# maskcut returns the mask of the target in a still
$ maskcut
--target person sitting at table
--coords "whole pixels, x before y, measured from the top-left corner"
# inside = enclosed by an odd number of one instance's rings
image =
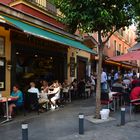
[[[130,98],[131,100],[140,99],[140,82],[139,82],[135,85],[137,86],[133,88],[130,94]]]
[[[44,112],[43,108],[44,109],[45,108],[46,110],[46,106],[48,109],[48,106],[47,106],[49,102],[48,98],[48,94],[47,96],[49,87],[47,81],[44,80],[42,83],[41,91],[39,101],[38,99],[40,105],[41,104],[42,105],[42,109],[39,110],[42,112]]]
[[[72,95],[72,97],[77,98],[77,87],[78,83],[77,79],[75,79],[71,82],[70,87],[70,88]]]
[[[60,97],[60,86],[58,82],[58,80],[55,80],[51,86],[48,91],[48,95],[54,94],[54,96],[50,99],[51,107],[52,111],[53,110],[59,106],[56,104],[56,102]]]
[[[122,82],[121,78],[120,78],[116,80],[112,86],[112,90],[113,92],[115,88],[116,89],[118,90],[114,92],[125,92],[125,87]]]
[[[132,77],[134,78],[133,79],[131,83],[131,90],[137,86],[137,85],[140,81],[140,79],[138,79],[136,75]]]
[[[28,89],[28,92],[31,93],[37,93],[39,99],[40,94],[38,88],[34,87],[36,86],[34,82],[30,82],[30,89]]]
[[[46,94],[48,91],[48,87],[49,89],[48,82],[45,80],[42,81],[41,91],[45,92]]]
[[[64,102],[69,101],[69,93],[68,95],[69,91],[70,85],[67,79],[65,79],[62,85],[62,90],[63,94]]]
[[[18,85],[14,85],[13,88],[13,90],[11,94],[10,93],[10,97],[17,99],[16,100],[11,102],[9,105],[9,118],[13,118],[11,117],[12,115],[14,106],[15,107],[19,107],[23,105],[23,93],[19,90],[19,86]]]
[[[131,81],[129,77],[127,76],[125,76],[123,80],[123,83],[125,87],[129,88],[131,83]]]

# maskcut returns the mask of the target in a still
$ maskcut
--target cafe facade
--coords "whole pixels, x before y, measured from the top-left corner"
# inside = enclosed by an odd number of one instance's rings
[[[30,81],[34,81],[39,83],[42,80],[46,80],[49,82],[56,79],[61,83],[65,80],[63,79],[67,79],[71,82],[75,78],[79,79],[86,78],[86,75],[90,73],[91,69],[90,68],[90,62],[91,54],[96,55],[95,51],[83,44],[82,39],[77,36],[72,35],[57,27],[33,16],[4,4],[0,3],[0,76],[0,89],[3,95],[9,95],[13,85],[18,83],[22,87],[22,91],[28,86]]]

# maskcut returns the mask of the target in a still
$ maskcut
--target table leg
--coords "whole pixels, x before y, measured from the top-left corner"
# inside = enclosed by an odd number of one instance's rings
[[[2,121],[1,124],[11,121],[11,119],[9,119],[9,115],[8,111],[9,113],[8,106],[8,101],[6,101],[6,116],[7,116],[6,120]]]
[[[69,95],[69,102],[71,102],[71,91],[68,91]]]

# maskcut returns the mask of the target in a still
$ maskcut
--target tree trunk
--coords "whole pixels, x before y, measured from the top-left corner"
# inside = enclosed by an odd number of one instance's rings
[[[101,38],[101,34],[102,33],[98,32],[98,36],[99,44],[98,49],[99,47],[98,51],[99,50],[98,54],[99,56],[98,65],[97,74],[97,78],[96,93],[96,107],[95,114],[95,118],[99,119],[100,117],[101,103],[100,99],[101,95],[101,79],[102,65],[102,60],[103,50],[103,46]]]

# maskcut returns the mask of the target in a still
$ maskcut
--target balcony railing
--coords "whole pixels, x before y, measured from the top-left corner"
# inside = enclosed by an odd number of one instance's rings
[[[26,1],[33,4],[33,5],[37,6],[50,13],[51,14],[56,15],[57,14],[57,10],[54,4],[51,2],[47,0],[23,0]]]

